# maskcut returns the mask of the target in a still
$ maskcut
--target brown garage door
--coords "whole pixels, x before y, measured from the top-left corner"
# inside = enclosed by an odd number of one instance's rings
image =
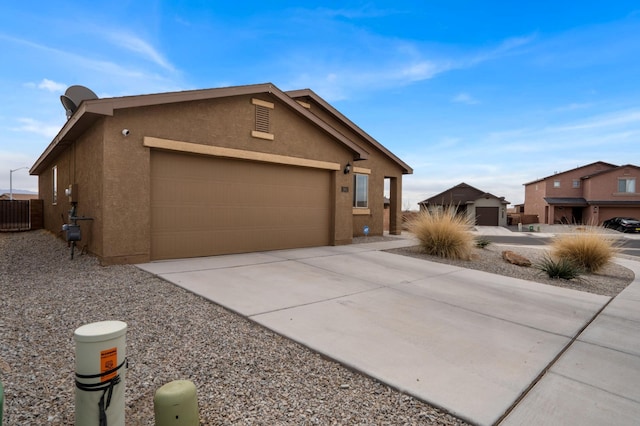
[[[476,207],[476,224],[480,226],[498,226],[499,222],[498,213],[498,207]]]
[[[190,257],[325,245],[329,245],[332,207],[330,194],[331,172],[324,170],[174,153],[152,150],[151,159],[151,258],[156,259]]]

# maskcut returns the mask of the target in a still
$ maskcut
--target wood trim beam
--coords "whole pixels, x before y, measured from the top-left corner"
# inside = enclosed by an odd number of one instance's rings
[[[236,149],[171,140],[145,136],[143,140],[143,146],[150,148],[161,149],[179,152],[246,160],[311,168],[338,171],[342,169],[339,163],[294,157],[260,152]]]

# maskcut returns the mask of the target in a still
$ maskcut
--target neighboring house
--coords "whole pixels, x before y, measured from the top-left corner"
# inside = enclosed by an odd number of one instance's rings
[[[636,181],[640,180],[640,167],[633,165],[618,166],[608,163],[599,161],[524,184],[525,188],[525,214],[537,215],[540,223],[550,224],[565,223],[590,224],[600,224],[605,220],[618,216],[640,217],[640,193],[637,192]]]
[[[46,228],[57,234],[68,217],[72,199],[77,205],[77,214],[93,219],[80,221],[83,243],[106,264],[147,262],[153,260],[315,246],[348,244],[368,226],[369,235],[382,235],[385,179],[390,192],[390,234],[401,233],[401,201],[402,175],[413,173],[411,168],[311,90],[283,92],[271,83],[245,86],[112,98],[83,100],[29,172],[38,176],[40,195],[44,200]],[[70,197],[65,196],[65,189],[71,189]]]
[[[11,200],[9,199],[18,200],[27,200],[38,199],[38,194],[28,193],[4,193],[0,195],[0,200]]]
[[[475,188],[465,183],[461,183],[441,193],[418,203],[421,211],[427,210],[432,211],[450,206],[455,206],[459,213],[465,213],[475,218],[475,224],[481,226],[507,226],[507,220],[506,209],[509,202],[502,197],[499,197]]]

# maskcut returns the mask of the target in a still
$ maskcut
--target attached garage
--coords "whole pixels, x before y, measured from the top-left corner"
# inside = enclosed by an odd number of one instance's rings
[[[321,169],[194,155],[152,150],[151,157],[151,256],[153,260],[181,257],[191,257],[326,245],[330,244],[332,207],[331,172]]]
[[[640,218],[640,211],[638,207],[639,203],[634,206],[629,205],[623,206],[599,206],[599,220],[600,224],[605,220],[615,217],[625,217]]]

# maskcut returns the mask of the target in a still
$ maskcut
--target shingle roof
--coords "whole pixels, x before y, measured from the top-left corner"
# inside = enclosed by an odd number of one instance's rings
[[[482,197],[499,199],[503,204],[510,204],[502,197],[498,197],[490,193],[482,191],[463,182],[453,187],[434,196],[419,202],[418,204],[449,205],[459,205],[473,202]]]
[[[576,198],[572,198],[568,197],[561,198],[545,197],[544,200],[550,205],[561,205],[584,206],[589,205],[585,199],[580,197]]]

